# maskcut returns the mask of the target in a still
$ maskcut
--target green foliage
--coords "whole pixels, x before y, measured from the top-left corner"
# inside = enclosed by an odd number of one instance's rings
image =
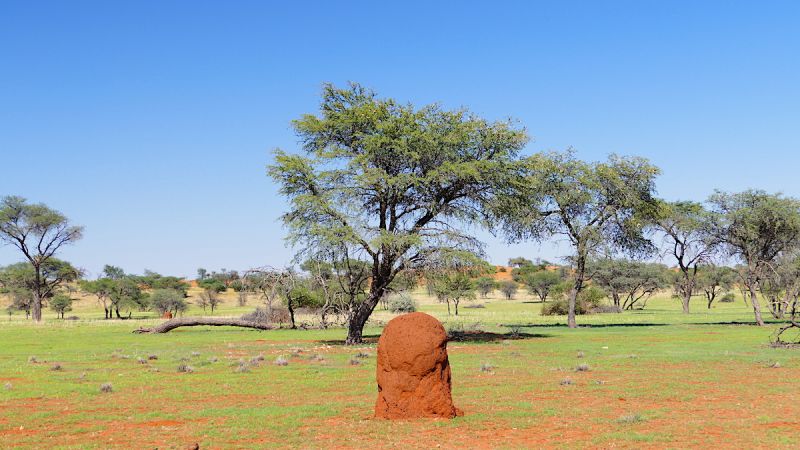
[[[499,289],[503,294],[506,300],[510,300],[514,298],[518,290],[518,286],[516,282],[508,280],[499,283]]]
[[[282,217],[290,232],[288,239],[309,257],[322,249],[347,250],[350,256],[370,262],[373,275],[368,299],[357,308],[357,325],[351,328],[350,341],[358,342],[363,325],[397,273],[409,268],[421,267],[451,251],[480,252],[480,243],[470,234],[451,226],[431,226],[446,223],[488,224],[485,212],[489,204],[507,186],[514,169],[514,159],[527,140],[524,130],[517,129],[511,121],[490,123],[463,110],[448,111],[435,104],[418,109],[411,105],[381,98],[359,85],[354,84],[343,90],[328,84],[324,87],[320,115],[305,115],[293,124],[307,154],[302,155],[276,150],[274,163],[269,166],[269,174],[281,187],[280,192],[288,198],[291,210]]]
[[[572,263],[575,269],[575,291],[580,292],[586,279],[586,264],[589,256],[604,247],[614,251],[622,251],[632,254],[646,254],[654,248],[644,234],[645,229],[658,209],[655,194],[655,178],[660,170],[643,158],[611,155],[605,163],[587,163],[576,158],[573,151],[563,153],[553,152],[536,154],[526,158],[521,181],[515,185],[513,195],[501,196],[494,205],[494,213],[510,241],[531,240],[542,241],[556,235],[565,235],[573,247]],[[577,327],[572,310],[568,320],[569,327]]]
[[[480,293],[481,297],[486,298],[488,294],[496,290],[499,286],[497,282],[494,278],[488,276],[484,276],[477,279],[475,283],[478,291]]]
[[[561,277],[558,272],[547,270],[539,270],[526,275],[523,282],[528,288],[531,294],[534,294],[538,296],[541,302],[545,302],[554,286],[555,286],[562,282]]]
[[[180,291],[173,289],[155,289],[150,295],[150,307],[160,315],[162,315],[167,312],[170,312],[175,315],[186,310],[188,306],[183,295]]]
[[[395,294],[391,296],[388,303],[388,308],[390,312],[397,313],[409,313],[417,311],[417,305],[413,298],[408,294],[404,292],[400,292],[402,293]]]
[[[603,308],[603,299],[606,298],[606,294],[602,289],[592,286],[588,286],[580,291],[576,300],[575,311],[577,315],[589,314],[599,312],[606,312],[606,308]],[[557,315],[569,315],[569,302],[567,297],[562,295],[552,302],[543,305],[541,314],[546,316]],[[614,312],[620,312],[617,308]]]
[[[432,280],[434,293],[440,300],[446,302],[448,307],[448,315],[450,312],[450,302],[453,301],[455,308],[455,315],[458,315],[458,306],[462,300],[470,300],[476,298],[476,284],[467,273],[450,271],[438,275]]]
[[[49,300],[49,304],[50,308],[54,311],[63,319],[65,312],[68,312],[72,310],[73,299],[67,295],[61,293],[57,293]]]
[[[664,265],[623,259],[603,259],[591,262],[589,270],[592,274],[592,281],[609,293],[615,306],[622,309],[632,309],[640,300],[645,300],[660,290],[668,286],[667,279],[675,277]]]
[[[189,284],[179,277],[170,276],[166,276],[147,270],[146,269],[144,275],[138,276],[131,276],[130,278],[146,289],[170,289],[180,291],[185,296],[188,294]]]
[[[216,293],[221,293],[226,291],[227,287],[224,282],[218,279],[214,278],[206,278],[198,282],[198,286],[203,289],[208,291],[212,291]]]

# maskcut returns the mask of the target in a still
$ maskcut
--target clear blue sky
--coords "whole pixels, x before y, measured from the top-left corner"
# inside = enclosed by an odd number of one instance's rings
[[[62,255],[95,275],[106,262],[137,273],[146,268],[168,274],[194,275],[196,267],[240,269],[263,264],[281,265],[291,258],[278,217],[285,206],[265,172],[271,148],[298,149],[289,121],[316,109],[322,82],[358,81],[387,96],[420,104],[440,102],[449,107],[465,106],[489,118],[517,117],[534,138],[527,152],[575,147],[583,159],[602,159],[609,153],[645,155],[664,170],[657,187],[665,198],[702,200],[715,189],[738,190],[754,187],[800,197],[800,30],[800,2],[553,1],[549,2],[211,2],[199,1],[73,2],[7,1],[0,5],[0,192],[47,203],[86,227],[85,238]],[[487,236],[489,260],[500,264],[512,256],[557,258],[563,251],[549,245],[508,246]],[[20,259],[10,248],[1,248],[0,265]]]

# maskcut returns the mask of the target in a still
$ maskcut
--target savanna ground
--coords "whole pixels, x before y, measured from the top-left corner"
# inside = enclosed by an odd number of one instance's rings
[[[582,329],[567,330],[564,317],[541,317],[540,306],[525,295],[508,302],[498,295],[463,304],[458,318],[447,316],[446,308],[428,298],[420,290],[415,293],[422,310],[442,320],[447,328],[480,328],[490,333],[448,344],[453,377],[453,398],[466,415],[452,420],[385,421],[372,419],[375,397],[375,341],[390,313],[378,311],[368,332],[369,342],[360,347],[343,346],[344,329],[259,331],[227,328],[183,328],[164,335],[133,335],[131,331],[154,320],[104,321],[93,299],[85,298],[75,305],[79,321],[61,321],[50,314],[43,325],[34,325],[15,315],[0,323],[0,448],[181,448],[198,442],[201,448],[295,447],[426,447],[472,448],[573,447],[671,448],[704,447],[758,448],[796,447],[800,421],[800,394],[796,388],[800,374],[799,350],[769,348],[767,339],[776,324],[763,328],[740,324],[752,322],[752,312],[741,302],[717,305],[709,312],[700,298],[694,302],[692,315],[681,315],[678,301],[665,295],[651,299],[644,311],[578,317]],[[254,307],[237,308],[232,292],[216,316],[240,314]],[[520,325],[521,338],[512,338],[510,325]],[[192,366],[192,373],[177,372],[180,364]],[[100,392],[102,383],[112,383],[113,392]],[[280,355],[289,361],[285,367],[273,363]],[[462,308],[480,302],[485,308]],[[240,372],[241,360],[250,368]],[[590,370],[575,370],[582,363]]]

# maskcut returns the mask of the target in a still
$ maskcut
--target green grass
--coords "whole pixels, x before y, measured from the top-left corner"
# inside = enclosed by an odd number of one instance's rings
[[[510,302],[496,298],[475,300],[486,305],[481,309],[462,308],[458,317],[447,316],[446,308],[415,292],[422,309],[443,321],[446,327],[478,327],[497,333],[507,333],[514,324],[528,337],[521,339],[500,338],[484,342],[450,342],[449,348],[454,383],[453,398],[466,415],[453,420],[388,422],[370,419],[376,394],[374,343],[352,348],[335,343],[345,338],[345,329],[260,331],[225,328],[189,328],[162,335],[134,335],[130,331],[153,320],[103,321],[91,301],[75,308],[82,321],[61,321],[50,317],[40,326],[13,317],[0,325],[0,447],[68,447],[81,448],[180,447],[197,441],[203,448],[424,446],[509,448],[599,446],[647,447],[738,446],[789,447],[800,426],[795,419],[800,411],[796,387],[800,366],[797,351],[766,346],[774,324],[763,328],[740,324],[752,322],[752,312],[741,302],[717,305],[710,311],[698,300],[691,315],[681,314],[679,302],[665,296],[652,299],[645,310],[579,317],[579,330],[566,329],[564,317],[542,317],[539,305],[526,296]],[[375,336],[393,315],[379,309],[365,334]],[[235,373],[239,360],[249,361],[260,354],[265,358],[247,373]],[[216,315],[237,315],[253,309],[226,304]],[[370,353],[356,366],[348,362],[359,352]],[[100,393],[101,383],[112,382],[114,392]],[[287,367],[272,364],[280,354],[289,360]],[[179,364],[192,365],[194,373],[178,373]],[[158,359],[141,364],[136,359],[158,354]],[[588,364],[590,371],[574,371],[579,364]],[[316,354],[325,356],[322,362],[309,359]],[[303,349],[298,356],[291,357],[294,348]],[[50,370],[58,362],[64,370]],[[568,377],[574,384],[560,385]],[[34,355],[39,363],[27,362]]]

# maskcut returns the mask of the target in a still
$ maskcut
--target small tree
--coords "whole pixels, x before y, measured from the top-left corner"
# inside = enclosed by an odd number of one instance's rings
[[[739,193],[727,193],[717,192],[708,199],[713,211],[718,215],[713,228],[714,235],[726,248],[730,255],[744,262],[743,280],[748,292],[757,325],[764,326],[760,304],[757,293],[766,273],[782,253],[791,249],[800,242],[800,201],[777,194],[768,194],[762,191],[750,190]]]
[[[49,301],[50,308],[57,313],[58,316],[62,319],[64,319],[65,312],[71,311],[72,307],[73,299],[66,295],[62,293],[58,293],[53,296]]]
[[[522,280],[528,288],[531,294],[538,296],[541,302],[545,303],[547,298],[550,293],[552,288],[563,281],[557,272],[546,270],[540,270],[529,274]]]
[[[198,268],[197,271],[197,279],[198,281],[202,281],[205,280],[208,274],[207,270],[204,268]]]
[[[467,274],[459,272],[441,275],[435,282],[435,288],[437,296],[445,300],[448,308],[448,316],[450,313],[450,302],[453,302],[456,316],[458,316],[458,309],[459,305],[462,300],[475,298],[476,288],[475,284]]]
[[[697,287],[698,266],[709,262],[710,257],[718,245],[718,241],[711,232],[716,215],[710,213],[701,204],[693,202],[661,202],[657,211],[655,222],[657,229],[664,234],[667,250],[676,260],[680,274],[675,284],[675,290],[681,300],[684,313],[689,313],[690,301]]]
[[[667,280],[667,268],[660,264],[648,263],[619,259],[603,259],[592,262],[589,269],[592,275],[592,280],[600,287],[610,294],[613,303],[619,310],[626,309],[633,309],[638,301],[645,300],[660,290],[668,287]]]
[[[713,303],[720,294],[730,291],[734,287],[737,275],[735,270],[729,267],[723,266],[701,266],[698,271],[697,282],[698,287],[703,291],[707,301],[707,308],[711,309]]]
[[[485,276],[477,279],[476,284],[478,291],[482,298],[486,298],[492,292],[498,288],[498,284],[496,280],[491,277]]]
[[[188,306],[181,292],[174,289],[155,289],[150,295],[150,302],[152,309],[156,311],[159,315],[163,315],[167,312],[169,312],[176,316],[179,313],[185,312]]]
[[[81,290],[86,293],[95,296],[104,309],[104,319],[112,319],[112,311],[113,313],[111,298],[114,293],[116,288],[117,280],[107,277],[91,281],[89,280],[81,280],[79,283]]]
[[[52,293],[53,286],[48,284],[44,271],[57,252],[65,245],[73,243],[82,237],[83,228],[71,225],[65,216],[43,204],[28,204],[24,198],[15,196],[5,196],[0,201],[0,241],[13,246],[20,250],[32,267],[34,272],[33,283],[29,287],[33,295],[32,310],[33,319],[37,322],[41,321],[41,313],[42,303],[48,294]]]
[[[507,280],[500,283],[499,289],[507,300],[512,300],[518,291],[518,287],[516,282],[509,280]]]

